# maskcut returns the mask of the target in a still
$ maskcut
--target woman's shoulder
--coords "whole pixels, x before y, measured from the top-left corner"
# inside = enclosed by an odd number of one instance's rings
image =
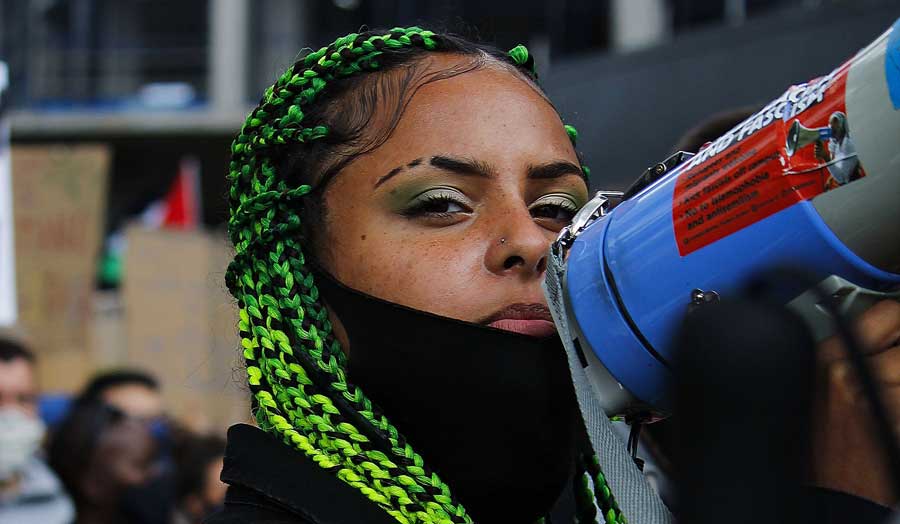
[[[300,516],[277,505],[271,500],[249,489],[238,486],[229,486],[224,507],[219,511],[204,520],[204,524],[314,524],[314,521],[307,520]]]
[[[268,433],[250,425],[241,424],[230,427],[221,479],[229,485],[224,509],[207,520],[206,524],[252,523],[257,524],[321,524],[354,523],[389,524],[395,522],[390,516],[355,489]]]

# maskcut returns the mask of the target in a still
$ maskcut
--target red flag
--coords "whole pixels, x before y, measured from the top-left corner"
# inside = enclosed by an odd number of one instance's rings
[[[200,215],[199,170],[199,163],[195,158],[186,157],[181,160],[178,173],[164,200],[163,207],[164,211],[162,223],[163,227],[183,230],[196,229],[199,223]]]

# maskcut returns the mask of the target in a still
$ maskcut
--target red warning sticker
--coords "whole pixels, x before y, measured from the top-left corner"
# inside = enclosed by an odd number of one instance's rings
[[[849,63],[826,76],[791,88],[780,97],[715,141],[706,145],[682,170],[675,183],[673,203],[674,231],[680,254],[684,256],[792,205],[865,176],[857,158],[847,120],[844,94]]]

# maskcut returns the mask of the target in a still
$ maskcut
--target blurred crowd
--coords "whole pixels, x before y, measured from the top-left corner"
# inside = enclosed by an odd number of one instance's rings
[[[71,397],[42,395],[36,376],[36,356],[22,339],[13,334],[0,331],[0,524],[198,524],[224,502],[225,486],[219,479],[225,447],[223,436],[191,432],[166,414],[158,381],[149,373],[133,369],[108,370],[92,377],[78,394]]]

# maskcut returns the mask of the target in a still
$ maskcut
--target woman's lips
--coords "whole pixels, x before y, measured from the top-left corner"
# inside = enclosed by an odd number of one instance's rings
[[[551,321],[536,319],[502,319],[488,324],[489,327],[518,333],[530,336],[542,338],[553,336],[557,333],[555,326]]]
[[[541,338],[552,336],[557,333],[549,310],[544,304],[529,304],[517,303],[506,307],[483,320],[482,323],[490,327]]]

